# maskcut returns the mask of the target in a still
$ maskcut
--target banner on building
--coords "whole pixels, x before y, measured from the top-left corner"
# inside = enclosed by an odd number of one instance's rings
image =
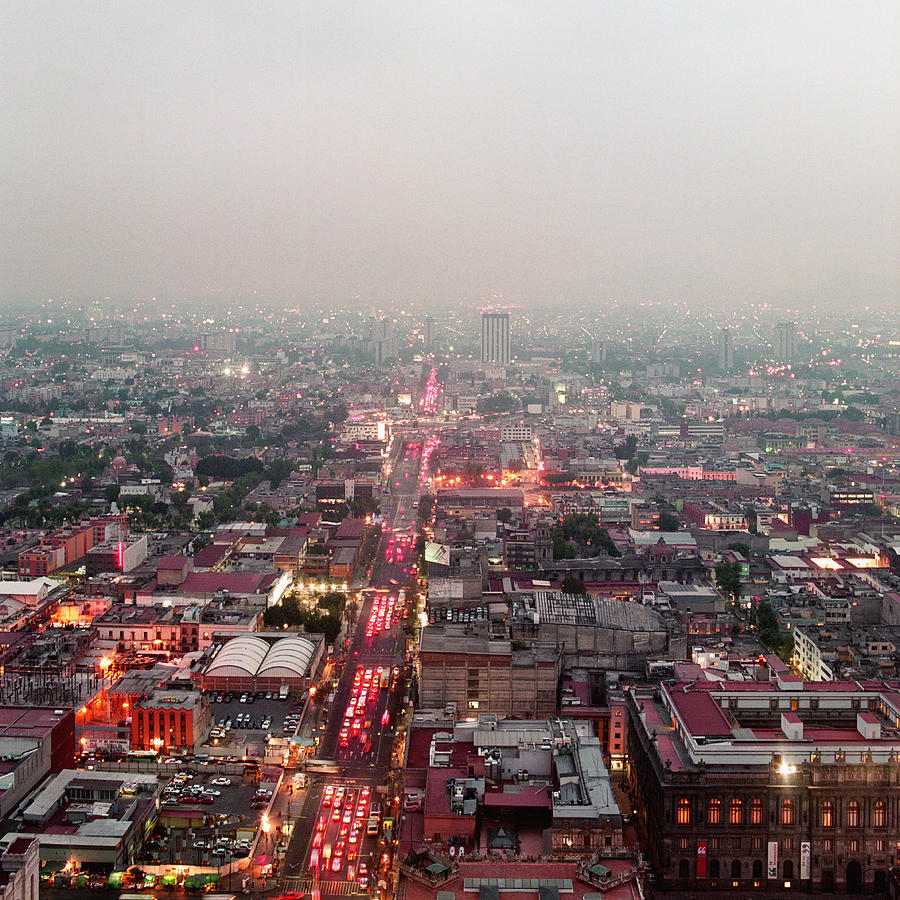
[[[449,546],[432,542],[426,542],[425,551],[425,557],[426,563],[432,563],[447,566],[450,564],[450,550]]]
[[[800,876],[801,880],[808,880],[811,876],[811,842],[805,841],[800,843]]]
[[[777,878],[778,864],[778,841],[768,841],[768,855],[767,874],[769,879],[773,879]]]
[[[707,840],[698,840],[696,851],[696,877],[699,879],[705,879],[707,876]]]

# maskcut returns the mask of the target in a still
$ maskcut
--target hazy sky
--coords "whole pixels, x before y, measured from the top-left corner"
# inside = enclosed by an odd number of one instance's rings
[[[602,302],[608,297],[676,297],[716,303],[731,299],[900,299],[900,3],[827,0],[510,2],[412,0],[408,2],[225,2],[0,0],[0,298],[195,297],[209,292],[325,302],[451,301],[501,295],[510,303]]]

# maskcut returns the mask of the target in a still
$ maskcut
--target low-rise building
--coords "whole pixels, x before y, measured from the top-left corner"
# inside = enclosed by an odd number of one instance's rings
[[[18,830],[5,834],[1,843],[11,843],[17,839],[37,839],[41,861],[69,862],[78,867],[95,864],[124,869],[137,855],[156,818],[162,784],[155,773],[65,770],[58,774],[25,806]]]
[[[191,752],[205,737],[212,726],[208,695],[198,691],[170,690],[154,690],[147,696],[139,700],[133,705],[131,713],[131,745],[134,750],[178,751]]]

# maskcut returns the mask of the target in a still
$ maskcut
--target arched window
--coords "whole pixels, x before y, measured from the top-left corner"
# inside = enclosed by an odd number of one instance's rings
[[[682,859],[679,863],[679,878],[686,881],[690,876],[690,864],[688,860]]]
[[[834,806],[832,801],[826,801],[822,804],[821,811],[821,823],[822,827],[829,828],[834,826]]]
[[[718,879],[720,876],[720,861],[717,859],[712,859],[709,863],[709,877],[712,879]]]
[[[721,802],[719,798],[711,798],[708,803],[708,824],[721,824]]]
[[[762,860],[756,859],[758,860],[754,860],[752,870],[752,876],[754,880],[762,879],[763,865]]]
[[[885,827],[885,805],[881,800],[875,802],[873,813],[873,826],[879,828]]]
[[[783,879],[786,881],[791,881],[794,876],[794,868],[792,860],[789,859],[784,861],[783,866]]]
[[[754,798],[751,803],[751,824],[759,825],[763,823],[763,801],[759,798]]]
[[[742,801],[738,798],[732,798],[729,810],[729,823],[733,825],[741,824],[742,820]]]
[[[741,864],[741,859],[734,859],[731,864],[731,878],[734,880],[740,880],[742,871]]]
[[[683,825],[687,825],[691,823],[691,808],[689,798],[683,797],[677,801],[677,823]]]
[[[860,821],[860,809],[858,801],[851,801],[848,806],[847,813],[847,826],[851,828],[855,828],[859,827]]]
[[[792,798],[787,798],[782,801],[781,816],[782,825],[794,825],[794,802]]]

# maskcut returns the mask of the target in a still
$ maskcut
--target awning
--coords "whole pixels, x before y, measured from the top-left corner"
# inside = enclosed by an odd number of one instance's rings
[[[595,863],[587,869],[588,874],[601,879],[609,878],[612,873],[610,869],[604,866],[599,863]]]
[[[123,878],[125,873],[121,871],[113,872],[109,875],[108,884],[110,888],[121,888]]]
[[[163,875],[159,883],[164,886],[172,886],[177,885],[177,875],[174,873],[168,873]]]
[[[48,876],[64,869],[67,864],[67,862],[63,860],[51,860],[43,863],[39,873],[43,876]]]

